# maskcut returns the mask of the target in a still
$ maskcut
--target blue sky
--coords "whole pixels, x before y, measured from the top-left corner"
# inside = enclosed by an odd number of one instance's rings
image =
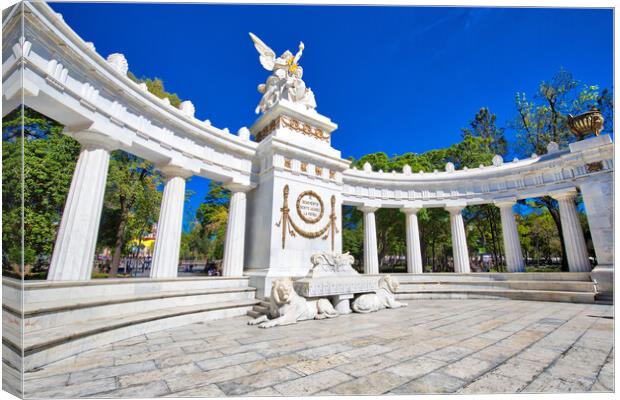
[[[210,119],[214,125],[236,132],[240,126],[250,126],[255,119],[254,109],[261,97],[255,87],[269,75],[259,64],[257,54],[248,36],[249,31],[258,35],[279,54],[287,49],[295,52],[301,39],[306,45],[300,64],[304,67],[304,81],[315,93],[319,111],[340,125],[332,137],[333,146],[342,151],[343,157],[359,157],[370,152],[383,151],[389,154],[424,151],[447,146],[460,140],[460,128],[465,127],[481,107],[486,106],[496,113],[499,125],[504,126],[515,117],[514,96],[517,91],[533,94],[541,80],[550,79],[562,66],[584,83],[613,87],[613,12],[609,9],[559,9],[428,7],[279,6],[174,4],[107,4],[51,3],[83,40],[94,42],[97,50],[104,57],[113,52],[125,53],[131,71],[138,76],[163,78],[167,89],[193,102],[199,119]],[[203,179],[194,179],[187,186],[197,194],[190,201],[190,210],[196,207],[204,195],[206,185]]]

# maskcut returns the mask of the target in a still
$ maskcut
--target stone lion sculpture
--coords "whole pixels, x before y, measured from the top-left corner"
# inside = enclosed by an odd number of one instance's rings
[[[398,308],[407,306],[407,304],[395,301],[395,297],[394,292],[398,290],[399,284],[397,280],[389,275],[384,275],[379,282],[379,289],[372,293],[364,294],[356,298],[353,302],[351,307],[354,312],[363,313],[368,313],[377,311],[386,308]]]
[[[266,328],[283,325],[289,325],[303,320],[333,318],[339,315],[328,299],[308,300],[298,295],[294,289],[292,280],[289,278],[282,278],[274,281],[272,286],[270,299],[269,314],[257,318],[248,322],[249,325],[257,325],[261,328]]]

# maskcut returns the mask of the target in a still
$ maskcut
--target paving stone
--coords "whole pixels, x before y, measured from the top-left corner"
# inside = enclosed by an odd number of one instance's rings
[[[288,368],[301,375],[310,375],[348,363],[350,359],[342,353],[340,354],[330,355],[316,359],[306,360],[293,364],[289,365]]]
[[[239,395],[258,389],[273,385],[300,377],[300,375],[286,368],[278,368],[278,369],[266,371],[261,373],[224,382],[218,384],[218,387],[225,392],[227,396],[234,395]]]
[[[278,392],[278,391],[271,387],[266,387],[260,389],[248,392],[240,395],[240,396],[255,397],[269,397],[282,396],[282,394]]]
[[[126,398],[150,398],[157,397],[168,394],[169,390],[164,381],[156,381],[144,384],[128,387],[103,394],[96,394],[92,396],[101,397]]]
[[[582,392],[593,385],[594,382],[585,380],[579,378],[564,376],[557,376],[548,372],[544,372],[525,387],[522,391],[528,393],[533,393],[550,392],[554,393],[577,392]]]
[[[207,371],[194,372],[187,374],[176,374],[172,376],[163,378],[172,392],[182,391],[190,389],[198,384],[215,383],[223,382],[240,377],[251,375],[251,373],[239,365],[234,365],[226,367]]]
[[[209,385],[197,386],[193,387],[189,389],[168,394],[163,397],[224,397],[225,393],[220,390],[215,384],[207,384]]]
[[[276,369],[282,367],[305,360],[307,359],[296,353],[291,353],[276,357],[266,359],[262,359],[248,363],[242,364],[241,365],[244,369],[252,373],[259,373],[267,370]]]
[[[46,377],[46,376],[59,375],[70,372],[86,369],[90,369],[98,367],[105,367],[114,365],[114,357],[94,357],[89,352],[81,354],[81,357],[72,357],[68,359],[60,361],[56,363],[50,364],[36,371],[26,373],[25,380],[30,379]]]
[[[408,381],[408,378],[403,377],[387,371],[378,371],[333,387],[329,390],[333,393],[343,395],[378,395],[386,393]]]
[[[459,343],[459,347],[467,348],[473,350],[477,351],[494,344],[498,342],[493,339],[486,338],[478,336],[476,336],[463,341]]]
[[[549,365],[546,363],[539,363],[524,359],[523,360],[519,355],[510,359],[496,368],[493,372],[504,376],[526,382],[530,382],[545,369]]]
[[[399,361],[380,356],[371,357],[352,361],[352,362],[336,368],[337,370],[356,377],[361,377],[387,368],[400,362]]]
[[[67,384],[69,380],[69,373],[59,375],[55,375],[41,378],[32,379],[28,379],[24,380],[24,391],[28,394],[32,394],[45,389],[52,387],[63,386]]]
[[[227,338],[224,340],[220,340],[212,342],[207,342],[197,345],[181,347],[182,351],[188,354],[193,354],[202,352],[218,350],[222,348],[227,348],[233,346],[239,346],[239,343],[231,339]]]
[[[186,375],[195,372],[201,371],[195,363],[188,363],[186,364],[178,365],[166,368],[153,370],[132,374],[123,374],[118,376],[118,382],[120,388],[137,385],[169,378],[176,375]],[[145,396],[149,398],[153,396]]]
[[[527,349],[519,353],[519,357],[526,360],[548,364],[562,355],[561,351],[544,348],[535,344]]]
[[[253,353],[245,353],[227,356],[205,360],[196,363],[201,369],[206,370],[222,368],[227,366],[240,364],[258,360],[262,359],[262,356],[257,353],[251,352]]]
[[[425,343],[419,343],[408,347],[400,348],[384,354],[385,357],[395,360],[401,361],[414,358],[434,351],[436,350],[436,348]]]
[[[47,390],[42,390],[35,393],[26,393],[26,397],[49,398],[65,398],[84,397],[99,394],[113,390],[117,387],[115,378],[106,378],[104,379],[99,379],[66,386],[56,386]]]
[[[448,362],[452,362],[462,358],[474,352],[468,348],[453,346],[449,346],[430,353],[426,354],[426,357],[433,358],[442,361]]]
[[[165,368],[185,364],[191,362],[196,362],[210,359],[223,357],[223,354],[218,351],[214,350],[213,351],[209,351],[193,353],[189,354],[181,353],[182,354],[177,353],[173,356],[158,358],[154,360],[158,368]]]
[[[433,372],[414,380],[391,391],[394,394],[417,394],[422,393],[429,394],[452,393],[462,387],[466,382],[454,377],[438,372]]]
[[[274,388],[280,394],[288,396],[307,396],[315,393],[321,390],[326,389],[331,387],[353,379],[352,377],[336,370],[329,370],[320,372],[297,379],[292,380],[281,384],[275,385]]]
[[[136,353],[125,356],[121,356],[114,358],[114,365],[118,365],[129,364],[150,360],[154,360],[157,364],[159,360],[166,360],[175,356],[181,353],[177,350],[160,350],[156,351],[147,351],[139,353]]]
[[[516,393],[526,385],[526,383],[513,378],[508,377],[492,372],[482,376],[476,380],[459,390],[458,393],[467,394],[471,394],[475,393],[478,394],[501,393]]]
[[[451,363],[440,370],[440,372],[459,378],[465,381],[470,381],[491,369],[495,365],[489,361],[477,358],[474,356],[468,356],[456,362]]]
[[[347,351],[353,349],[349,345],[342,343],[337,343],[324,346],[316,347],[301,351],[299,353],[301,356],[310,359],[315,359],[326,356]]]
[[[413,379],[429,373],[446,365],[446,362],[424,357],[420,357],[393,366],[386,369],[387,371],[406,378]]]
[[[149,371],[156,369],[155,363],[151,360],[143,362],[109,367],[102,367],[81,371],[71,373],[69,380],[69,384],[72,385],[78,383],[116,376],[131,374]]]
[[[613,307],[606,306],[524,301],[452,300],[417,300],[408,302],[410,307],[363,315],[354,314],[323,321],[312,321],[266,330],[247,325],[247,316],[195,324],[139,336],[98,348],[25,374],[26,390],[40,397],[106,397],[150,395],[154,396],[205,397],[232,395],[261,396],[445,393],[486,393],[599,391],[608,393],[614,389],[613,321],[599,316],[613,313]]]

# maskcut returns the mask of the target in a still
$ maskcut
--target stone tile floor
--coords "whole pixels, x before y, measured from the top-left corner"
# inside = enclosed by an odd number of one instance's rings
[[[364,315],[353,314],[330,320],[301,322],[295,325],[264,330],[247,324],[248,316],[190,325],[128,339],[56,363],[26,375],[25,389],[27,397],[207,397],[233,395],[254,396],[274,396],[443,393],[566,392],[613,392],[613,306],[504,300],[408,300],[409,307]]]

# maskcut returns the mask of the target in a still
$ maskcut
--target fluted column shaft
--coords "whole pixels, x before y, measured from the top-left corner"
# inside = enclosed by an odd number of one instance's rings
[[[225,240],[223,261],[222,266],[222,276],[239,277],[243,275],[244,263],[245,230],[246,218],[246,192],[236,188],[232,190],[230,202],[226,236]]]
[[[165,184],[158,223],[150,274],[150,278],[172,278],[177,277],[181,239],[186,180],[184,176],[168,174]]]
[[[360,207],[359,210],[363,212],[364,216],[364,274],[379,274],[379,265],[377,245],[375,215],[376,207]]]
[[[450,218],[452,242],[453,249],[454,269],[456,273],[470,273],[470,267],[466,236],[464,226],[464,224],[461,212],[463,208],[460,206],[446,207],[450,214]]]
[[[101,215],[106,184],[111,149],[88,143],[83,145],[76,165],[57,236],[50,264],[47,280],[87,280],[91,278],[91,274]]]
[[[525,272],[525,268],[522,253],[513,207],[515,202],[510,202],[499,202],[495,204],[500,208],[502,227],[503,239],[507,270],[510,272]]]
[[[590,272],[591,268],[589,260],[587,248],[583,232],[575,204],[576,191],[572,191],[553,196],[558,201],[563,235],[569,271],[574,272]]]
[[[407,273],[423,273],[423,268],[420,241],[418,222],[417,213],[420,208],[404,208],[400,210],[406,215],[406,233],[407,255]]]

